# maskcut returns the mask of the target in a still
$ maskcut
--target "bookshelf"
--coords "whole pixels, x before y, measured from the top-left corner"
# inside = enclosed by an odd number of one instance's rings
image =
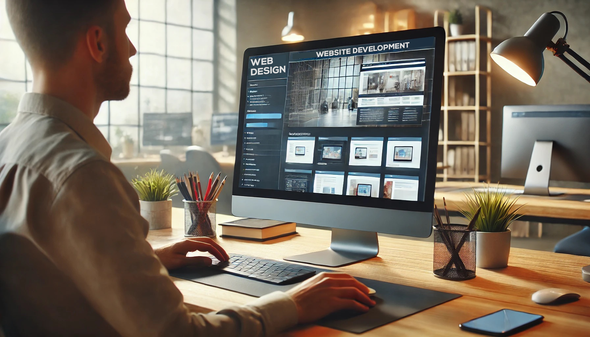
[[[447,33],[445,45],[445,57],[438,154],[439,169],[437,173],[437,180],[448,181],[484,181],[489,182],[491,178],[491,61],[490,54],[492,50],[492,15],[491,10],[482,6],[475,6],[475,18],[474,33],[457,36],[449,36],[448,11],[436,10],[434,26],[439,26],[439,20],[442,16],[442,25]]]

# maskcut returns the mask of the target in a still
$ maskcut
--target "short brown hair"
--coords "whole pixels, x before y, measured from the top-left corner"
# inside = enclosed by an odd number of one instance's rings
[[[22,49],[33,64],[43,62],[53,66],[60,66],[70,59],[75,49],[78,38],[92,25],[97,25],[106,29],[108,34],[112,26],[117,1],[124,0],[6,0],[6,8],[9,20],[17,40]]]

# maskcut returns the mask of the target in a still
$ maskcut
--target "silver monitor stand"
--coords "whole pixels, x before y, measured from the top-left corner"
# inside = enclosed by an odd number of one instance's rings
[[[525,182],[524,190],[524,194],[547,196],[561,195],[562,193],[549,192],[549,184],[551,169],[551,161],[552,157],[553,141],[541,141],[537,140],[534,145]]]
[[[332,228],[332,235],[330,248],[320,251],[304,254],[285,257],[284,259],[289,261],[300,262],[323,266],[336,267],[354,263],[368,259],[377,256],[379,250],[377,233],[364,231],[345,229]]]

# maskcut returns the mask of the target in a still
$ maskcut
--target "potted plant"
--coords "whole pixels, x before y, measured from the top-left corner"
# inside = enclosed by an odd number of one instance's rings
[[[456,10],[450,12],[448,17],[448,21],[450,25],[450,35],[453,36],[458,36],[462,34],[463,32],[463,21],[461,12],[457,9],[454,9]]]
[[[511,233],[508,227],[512,222],[520,217],[518,213],[521,207],[516,205],[518,198],[497,187],[492,189],[488,186],[482,189],[474,189],[473,194],[466,194],[466,207],[460,211],[470,221],[478,209],[481,208],[479,216],[475,223],[476,235],[476,266],[483,268],[502,268],[507,266],[510,249]]]
[[[133,158],[134,154],[134,142],[133,138],[129,135],[128,134],[124,134],[121,138],[122,152],[122,157],[126,159]]]
[[[178,193],[178,191],[174,176],[165,172],[164,170],[159,171],[152,169],[144,175],[132,180],[132,184],[138,193],[140,201],[140,213],[148,222],[151,229],[162,229],[171,227],[171,215],[172,201],[170,198]]]

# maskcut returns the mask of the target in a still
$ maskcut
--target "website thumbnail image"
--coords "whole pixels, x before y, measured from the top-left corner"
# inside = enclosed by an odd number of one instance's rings
[[[303,127],[381,127],[401,126],[420,127],[424,118],[428,119],[428,114],[424,115],[428,105],[425,99],[426,85],[426,71],[427,59],[421,56],[429,52],[406,51],[406,52],[387,53],[349,57],[339,57],[328,59],[315,60],[291,61],[288,68],[288,80],[285,113],[288,128]]]
[[[418,201],[419,180],[419,176],[385,175],[371,173],[359,172],[315,171],[309,170],[289,169],[285,169],[284,175],[285,191],[308,192],[322,194],[342,195],[363,197],[382,198],[394,200]]]
[[[387,138],[379,137],[317,137],[293,137],[289,137],[287,141],[285,163],[290,164],[305,164],[334,169],[347,170],[347,167],[381,167],[385,161],[385,168],[420,169],[422,146],[422,139],[418,137],[391,137]]]

